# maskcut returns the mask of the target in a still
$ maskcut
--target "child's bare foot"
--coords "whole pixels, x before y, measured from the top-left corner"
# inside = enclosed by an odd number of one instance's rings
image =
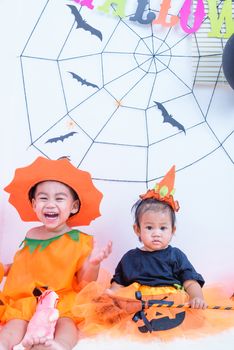
[[[30,348],[38,345],[42,345],[44,346],[46,342],[46,341],[51,340],[46,337],[42,337],[34,336],[30,335],[30,336],[25,337],[22,342],[22,344],[26,349],[30,349]]]
[[[34,345],[32,348],[34,350],[72,350],[72,349],[69,345],[69,344],[60,343],[55,340],[48,340],[43,344]]]

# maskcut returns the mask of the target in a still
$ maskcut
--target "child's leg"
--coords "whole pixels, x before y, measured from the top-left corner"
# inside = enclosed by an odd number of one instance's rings
[[[23,320],[15,319],[8,321],[3,327],[0,332],[0,350],[7,350],[12,349],[14,345],[16,345],[21,342],[22,339],[26,331],[27,327],[27,322]]]
[[[46,344],[35,345],[31,348],[34,350],[48,349],[49,350],[72,350],[75,346],[77,344],[78,338],[78,331],[76,326],[73,320],[69,318],[59,318],[56,325],[55,332],[55,336],[53,340],[49,340],[44,343]]]
[[[73,320],[69,318],[60,318],[57,323],[56,326],[54,342],[64,345],[64,349],[73,349],[77,343],[78,339],[78,332],[77,327]]]

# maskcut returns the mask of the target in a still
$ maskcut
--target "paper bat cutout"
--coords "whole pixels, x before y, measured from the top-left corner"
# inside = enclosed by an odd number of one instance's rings
[[[82,78],[78,75],[72,72],[68,72],[73,75],[71,76],[83,85],[90,86],[94,88],[98,88],[98,89],[100,88],[96,85],[90,82],[89,82]]]
[[[70,137],[77,133],[78,132],[71,132],[64,135],[60,135],[62,136],[52,138],[47,140],[45,143],[55,143],[59,141],[63,141],[61,142],[65,141],[63,140]]]
[[[175,127],[176,127],[180,130],[182,130],[186,135],[186,132],[184,126],[177,121],[172,117],[161,103],[154,101],[154,102],[157,106],[159,110],[161,110],[163,118],[163,122],[166,123],[168,123]]]
[[[69,161],[71,161],[70,156],[62,156],[58,158],[57,159],[57,160],[66,159]]]
[[[81,28],[85,30],[85,31],[89,31],[91,34],[97,36],[102,42],[102,35],[101,31],[98,30],[90,25],[83,19],[81,15],[77,9],[74,5],[67,5],[71,10],[72,14],[75,16],[75,20],[77,24],[77,27],[75,28]]]

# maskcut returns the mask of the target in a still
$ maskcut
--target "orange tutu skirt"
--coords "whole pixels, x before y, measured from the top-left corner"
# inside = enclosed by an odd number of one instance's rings
[[[152,341],[152,336],[165,341],[183,337],[193,339],[221,332],[234,326],[234,310],[210,309],[191,309],[185,306],[179,306],[188,303],[188,296],[186,292],[182,290],[178,290],[173,287],[154,287],[142,286],[137,283],[132,284],[128,287],[122,288],[116,293],[112,295],[104,293],[108,285],[92,282],[87,286],[77,295],[76,304],[71,311],[82,320],[78,326],[84,336],[94,336],[102,334],[112,337],[127,337],[125,338],[147,341]],[[219,286],[202,288],[207,303],[213,306],[218,305],[234,307],[234,302]],[[142,295],[142,300],[136,299],[136,291],[138,296]],[[162,307],[158,304],[164,303]],[[172,307],[176,305],[180,307]]]
[[[1,320],[1,316],[2,316],[4,312],[6,307],[3,294],[0,292],[0,318]]]

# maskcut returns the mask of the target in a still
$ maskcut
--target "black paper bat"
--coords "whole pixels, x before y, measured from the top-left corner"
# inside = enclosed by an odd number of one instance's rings
[[[184,126],[181,124],[170,115],[166,109],[161,103],[154,101],[154,102],[162,113],[164,123],[168,123],[175,127],[176,127],[180,130],[182,130],[186,135],[186,132]]]
[[[69,161],[71,161],[70,156],[62,156],[56,159],[58,160],[67,159]]]
[[[77,133],[78,132],[71,132],[64,135],[60,135],[62,136],[52,138],[47,140],[45,143],[55,143],[59,141],[63,141],[61,142],[65,141],[63,140],[70,137]]]
[[[98,89],[100,88],[96,85],[90,82],[89,82],[82,78],[78,75],[72,72],[68,72],[73,75],[71,76],[83,85],[90,86],[94,88],[98,88]]]
[[[81,28],[85,30],[85,31],[89,31],[91,34],[97,36],[102,42],[102,35],[101,31],[98,30],[90,25],[83,19],[81,15],[77,9],[74,5],[67,5],[71,10],[72,14],[75,16],[75,20],[77,24],[77,27],[75,28]]]

